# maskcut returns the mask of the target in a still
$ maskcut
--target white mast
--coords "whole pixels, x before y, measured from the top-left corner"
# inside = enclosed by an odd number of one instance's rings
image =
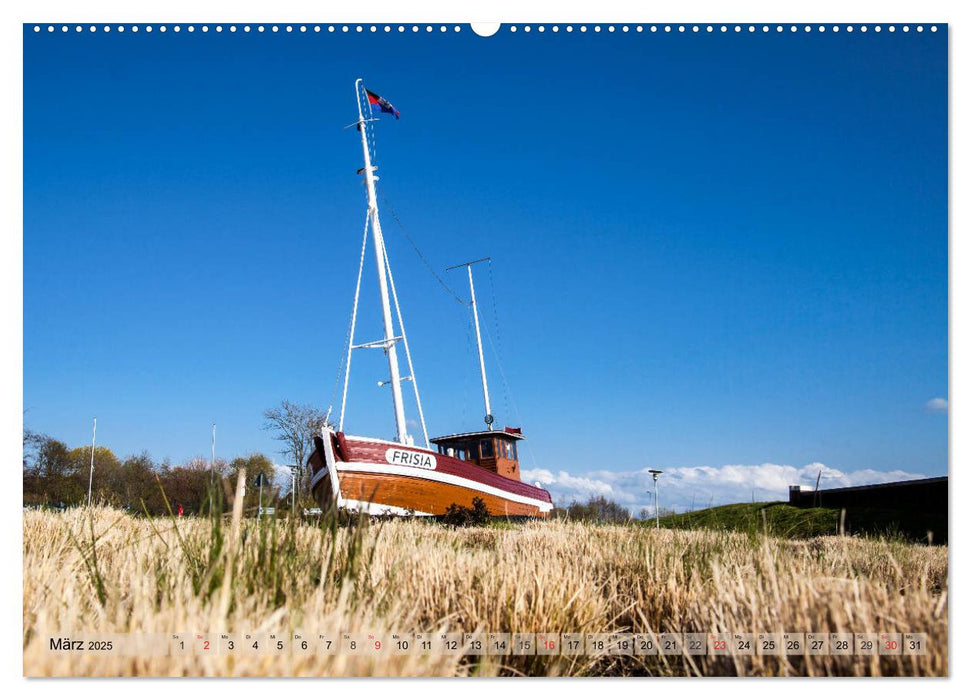
[[[90,465],[89,478],[89,483],[87,505],[90,509],[91,503],[93,479],[93,474],[95,451],[96,427],[96,416],[93,420],[93,428],[92,441]]]
[[[216,432],[216,425],[214,422],[212,426],[211,453],[210,470],[210,515],[212,514],[214,493],[213,495],[214,487],[215,450]]]
[[[464,263],[447,268],[447,270],[455,269],[459,267],[467,267],[470,287],[471,299],[471,306],[473,314],[477,345],[484,401],[485,409],[485,415],[484,420],[489,429],[492,430],[493,417],[491,413],[491,409],[481,336],[473,278],[472,273],[472,265],[480,262],[491,261],[489,257]]]
[[[355,88],[359,114],[358,128],[361,134],[364,162],[363,173],[365,177],[368,199],[368,211],[371,223],[385,335],[382,345],[388,358],[390,380],[397,433],[396,440],[403,444],[411,444],[412,440],[407,433],[401,386],[401,381],[395,345],[398,339],[394,334],[392,315],[389,298],[386,270],[387,261],[378,212],[375,184],[374,168],[372,164],[367,140],[365,119],[361,101],[362,79],[355,81]]]

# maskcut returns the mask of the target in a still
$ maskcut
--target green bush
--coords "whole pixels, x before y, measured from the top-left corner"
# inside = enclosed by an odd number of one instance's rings
[[[472,501],[472,507],[470,508],[453,503],[448,508],[441,520],[445,523],[454,527],[463,527],[478,526],[486,524],[489,520],[490,514],[486,505],[481,498],[475,497]]]

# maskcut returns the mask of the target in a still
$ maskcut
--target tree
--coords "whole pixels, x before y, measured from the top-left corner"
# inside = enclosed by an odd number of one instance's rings
[[[142,501],[148,507],[160,501],[156,476],[160,472],[160,468],[155,464],[147,452],[143,452],[139,455],[130,455],[119,466],[119,490],[118,495],[122,506],[136,513],[142,512]]]
[[[47,436],[25,428],[23,434],[23,495],[25,504],[41,505],[45,501],[43,493],[44,482],[40,470],[40,452],[46,441],[51,439]]]
[[[45,436],[38,447],[35,463],[31,472],[36,478],[36,499],[38,503],[77,505],[86,493],[80,486],[75,478],[74,466],[70,457],[70,451],[65,443]]]
[[[313,449],[314,436],[319,436],[322,428],[327,422],[324,415],[317,409],[309,405],[300,405],[284,400],[279,407],[268,409],[263,413],[264,421],[263,430],[272,431],[274,439],[283,442],[281,453],[289,464],[298,465],[302,470],[303,477],[299,492],[303,495],[309,493],[309,470],[303,469]]]
[[[631,517],[627,509],[603,496],[597,496],[589,499],[586,503],[582,504],[575,501],[566,508],[555,508],[553,517],[593,522],[610,523],[622,523],[630,521]]]
[[[183,506],[185,513],[201,513],[208,508],[211,480],[208,468],[202,469],[195,465],[191,466],[181,465],[168,469],[160,479],[168,503],[173,512],[177,512],[179,504]],[[162,501],[160,511],[155,514],[167,514],[168,509]]]
[[[96,446],[94,450],[94,467],[92,476],[91,463],[91,446],[83,446],[72,449],[68,454],[71,465],[72,476],[78,488],[84,495],[84,500],[86,504],[89,481],[91,481],[92,495],[92,504],[103,502],[120,507],[119,495],[123,489],[122,481],[121,464],[112,451],[104,446]]]
[[[23,468],[25,472],[33,474],[33,471],[37,462],[38,452],[45,441],[51,439],[47,436],[33,431],[25,427],[23,434]]]
[[[69,449],[65,443],[44,435],[25,429],[23,462],[24,470],[24,502],[38,505],[49,504],[78,505],[86,503],[91,461],[91,447]],[[106,447],[97,447],[94,454],[95,484],[93,490],[93,498],[113,502],[111,495],[117,490],[120,464],[114,454]]]
[[[655,519],[654,507],[645,507],[640,509],[639,519],[643,521],[651,520]],[[663,518],[667,516],[676,514],[675,509],[660,507],[658,513],[659,517]]]
[[[263,499],[264,506],[270,503],[271,496],[275,497],[276,492],[273,485],[275,481],[275,468],[272,461],[262,453],[253,453],[247,456],[237,456],[229,463],[228,468],[231,484],[234,489],[240,469],[245,468],[247,481],[245,494],[244,507],[248,509],[258,505],[259,493],[258,487],[254,486],[256,479],[260,472],[264,472],[267,484],[264,488]]]
[[[239,456],[235,457],[228,465],[228,472],[231,478],[233,485],[241,468],[245,467],[248,481],[252,482],[261,471],[265,473],[267,481],[271,483],[275,481],[275,468],[273,462],[267,457],[260,453],[252,453],[246,457]]]

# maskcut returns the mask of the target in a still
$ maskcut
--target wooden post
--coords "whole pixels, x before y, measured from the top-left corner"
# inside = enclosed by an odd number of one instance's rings
[[[245,493],[246,475],[246,467],[241,467],[238,473],[235,497],[233,504],[231,528],[226,554],[225,568],[221,593],[219,610],[220,614],[219,619],[221,624],[225,623],[230,603],[230,596],[235,553],[239,538]]]

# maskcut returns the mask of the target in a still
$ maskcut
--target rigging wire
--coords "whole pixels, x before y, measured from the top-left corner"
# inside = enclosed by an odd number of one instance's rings
[[[385,246],[384,253],[384,259],[398,321],[407,361],[422,431],[426,449],[430,449],[429,439],[415,372],[403,320],[390,263],[390,260]]]
[[[511,393],[501,360],[499,358],[491,335],[488,330],[488,326],[485,326],[486,334],[491,349],[496,360],[496,366],[498,367],[503,384],[505,393],[512,405],[513,411],[518,422],[522,425],[522,421],[517,407]]]
[[[473,335],[472,305],[461,297],[439,276],[408,233],[388,199],[381,193],[381,198],[392,218],[428,271],[455,300],[467,308],[467,336],[471,356],[475,357],[476,351]],[[508,416],[510,405],[518,423],[522,426],[522,420],[507,380],[501,358],[501,337],[495,291],[494,275],[490,258],[489,271],[493,310],[493,320],[496,331],[497,342],[494,342],[486,323],[485,325],[486,334],[503,383],[505,408]],[[527,447],[534,469],[539,466],[531,445],[527,440]],[[466,399],[468,398],[468,382],[464,382],[463,387]],[[468,400],[463,400],[463,424]]]
[[[497,362],[501,368],[502,347],[501,328],[498,317],[494,278],[492,261],[491,256],[488,261],[488,266],[491,296],[492,300],[493,320],[497,347],[493,349]],[[509,394],[508,385],[504,383],[504,406],[506,415],[509,415]]]
[[[470,304],[465,310],[465,325],[467,345],[470,364],[477,362],[477,348],[474,336],[474,321],[472,308]],[[468,408],[471,402],[470,398],[472,394],[471,388],[472,380],[472,376],[471,372],[462,372],[463,381],[462,412],[462,418],[461,425],[466,425],[468,420]]]
[[[486,336],[495,358],[496,362],[504,388],[505,394],[511,404],[515,416],[519,426],[524,425],[516,403],[509,386],[502,362],[496,349],[496,346],[488,329],[488,325],[485,326]],[[539,463],[534,453],[530,442],[526,439],[525,443],[534,469],[539,469]]]
[[[430,274],[449,295],[468,310],[467,336],[471,352],[475,350],[472,341],[472,304],[466,301],[450,287],[435,270],[403,225],[394,208],[382,191],[380,197],[394,221]],[[489,265],[490,284],[493,309],[493,320],[497,341],[494,342],[486,323],[485,330],[503,383],[504,393],[504,403],[507,415],[511,404],[518,423],[522,426],[522,419],[510,389],[501,358],[501,335],[498,317],[493,270],[491,259]],[[357,287],[355,295],[351,322],[345,344],[346,366],[342,355],[331,403],[336,397],[336,390],[342,370],[344,373],[344,392],[339,423],[343,426],[343,420],[350,366],[350,355],[349,350],[355,324],[359,290],[365,252],[368,226],[370,219],[370,211],[365,222],[364,242],[362,248]],[[375,130],[367,121],[363,125],[375,163],[377,160]],[[527,446],[534,468],[539,466],[531,447],[527,440]],[[422,427],[427,442],[427,435],[419,399],[419,413],[422,420]],[[410,369],[417,400],[417,386],[414,380],[414,370]],[[411,362],[406,339],[405,349],[410,366]],[[463,401],[463,423],[464,418],[467,401]],[[397,300],[392,280],[392,290],[397,307]],[[401,314],[398,308],[399,325],[401,323]],[[389,261],[386,254],[385,261],[390,268]],[[464,387],[467,395],[468,383]]]
[[[444,280],[437,274],[432,266],[404,227],[391,204],[387,199],[382,192],[380,195],[392,218],[400,229],[409,243],[412,247],[430,273],[438,282],[456,301],[465,306],[470,306],[470,302],[467,302],[448,286]]]
[[[342,372],[344,377],[343,388],[339,418],[338,430],[342,432],[343,426],[349,378],[353,337],[356,321],[360,289],[367,244],[368,232],[371,213],[368,209],[365,219],[362,246],[359,261],[359,267],[353,302],[350,322],[334,388],[334,392],[331,399],[331,407],[336,397],[337,388]]]

